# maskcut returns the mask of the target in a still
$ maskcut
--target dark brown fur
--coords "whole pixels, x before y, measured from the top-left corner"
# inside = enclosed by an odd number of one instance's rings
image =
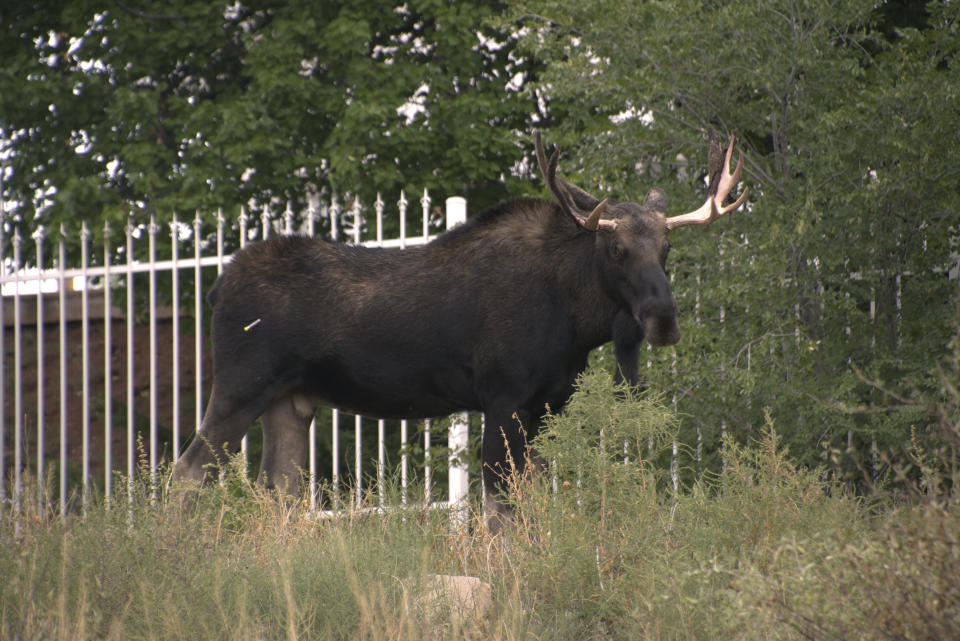
[[[644,205],[611,203],[606,214],[622,223],[613,231],[588,232],[553,201],[518,199],[493,208],[424,246],[402,250],[364,248],[297,236],[276,237],[242,250],[225,268],[210,295],[214,357],[213,390],[199,433],[174,469],[176,478],[202,480],[207,467],[221,464],[224,452],[236,451],[251,422],[261,416],[265,440],[260,482],[278,486],[292,483],[305,463],[307,425],[316,405],[332,406],[376,418],[424,418],[464,410],[483,411],[486,421],[482,455],[484,483],[490,497],[499,495],[510,458],[522,469],[528,440],[535,436],[546,407],[561,410],[592,349],[614,338],[622,377],[635,383],[637,346],[644,337],[658,345],[677,341],[676,307],[663,271],[667,246],[659,190]]]

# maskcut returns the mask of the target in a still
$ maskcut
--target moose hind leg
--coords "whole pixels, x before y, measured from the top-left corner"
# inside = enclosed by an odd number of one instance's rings
[[[511,519],[512,511],[509,501],[510,485],[523,475],[530,453],[528,449],[528,436],[532,438],[535,434],[528,434],[529,429],[536,429],[532,413],[521,410],[514,413],[491,411],[485,412],[485,422],[481,453],[483,485],[485,493],[484,508],[484,518],[491,532],[496,533],[504,531]]]
[[[285,395],[274,400],[261,417],[263,432],[263,451],[258,479],[258,483],[267,488],[280,490],[285,493],[294,495],[299,493],[299,481],[305,466],[308,443],[308,430],[314,408],[295,395]]]

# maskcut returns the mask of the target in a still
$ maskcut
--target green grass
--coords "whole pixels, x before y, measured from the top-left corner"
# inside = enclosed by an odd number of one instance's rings
[[[452,527],[445,512],[350,513],[339,519],[312,519],[302,505],[258,490],[234,470],[225,484],[207,489],[198,498],[150,500],[149,487],[138,485],[137,507],[129,513],[123,496],[108,511],[100,501],[80,517],[4,509],[0,531],[0,639],[192,639],[255,640],[280,639],[944,639],[960,628],[960,507],[950,494],[929,484],[914,498],[853,498],[818,470],[798,469],[781,446],[772,423],[750,446],[725,445],[725,468],[673,493],[668,474],[648,463],[648,444],[668,445],[678,419],[655,399],[614,390],[605,375],[589,374],[562,417],[551,417],[539,446],[548,471],[516,480],[516,529],[508,536],[490,537],[476,515],[466,526]],[[494,604],[480,620],[463,624],[446,609],[426,607],[421,597],[431,574],[471,574],[491,584]]]

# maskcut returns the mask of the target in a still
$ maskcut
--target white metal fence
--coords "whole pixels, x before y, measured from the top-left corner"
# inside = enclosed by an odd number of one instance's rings
[[[289,208],[278,217],[265,210],[256,218],[242,211],[234,223],[220,214],[169,223],[169,232],[151,221],[127,225],[122,234],[104,228],[102,247],[91,248],[91,233],[84,225],[77,240],[39,228],[26,238],[13,226],[10,255],[0,255],[0,343],[3,347],[0,377],[0,499],[18,509],[24,498],[23,475],[55,479],[58,508],[66,514],[72,489],[81,508],[91,499],[94,459],[107,502],[123,495],[123,488],[114,488],[114,471],[126,474],[128,502],[133,500],[133,480],[139,468],[147,470],[155,487],[162,460],[175,461],[186,437],[201,420],[204,400],[204,287],[230,258],[224,245],[237,246],[278,233],[328,234],[331,238],[374,246],[402,248],[427,242],[433,234],[465,220],[466,202],[461,198],[447,198],[444,211],[434,207],[425,191],[416,213],[403,194],[390,213],[397,225],[385,225],[388,207],[381,199],[366,209],[355,199],[346,208],[336,200],[316,204],[298,216]],[[319,489],[324,483],[336,493],[351,491],[351,503],[386,503],[387,475],[396,473],[402,503],[427,501],[465,508],[469,478],[462,460],[469,439],[465,414],[452,418],[448,432],[448,501],[434,501],[436,486],[431,450],[440,429],[429,421],[412,425],[404,421],[388,434],[387,423],[376,420],[376,448],[363,437],[374,422],[335,411],[319,414],[310,426],[308,463],[310,510],[323,510]],[[685,294],[695,325],[702,322],[699,273]],[[897,346],[900,338],[902,279],[897,275],[893,305]],[[688,446],[695,469],[700,470],[703,440],[699,425]],[[320,479],[317,462],[324,459],[318,439],[329,435],[329,476]],[[679,486],[679,444],[672,443],[670,475],[674,490]],[[79,241],[80,267],[67,267],[67,242]],[[800,305],[796,304],[792,344],[801,351]],[[877,293],[870,287],[868,324],[877,323]],[[426,496],[409,496],[415,465]],[[170,233],[169,253],[161,258],[156,247],[162,234]],[[159,430],[168,424],[170,451],[160,449]],[[712,322],[723,328],[726,311],[721,303]],[[169,393],[162,393],[163,366],[169,367]],[[161,307],[159,289],[169,290],[169,308]],[[751,342],[745,345],[745,368],[750,370]],[[353,422],[353,443],[340,443]],[[138,461],[138,434],[143,434],[143,461]],[[717,430],[726,434],[728,422],[721,417]],[[394,237],[384,237],[386,227],[400,230]],[[718,269],[725,269],[721,243]],[[948,277],[953,280],[960,269],[952,266]],[[848,448],[852,451],[853,433],[847,433]],[[69,462],[77,459],[72,480]],[[22,254],[33,255],[28,268]],[[645,365],[648,372],[652,366],[648,351]],[[844,333],[851,336],[850,317]],[[677,370],[676,351],[671,370]],[[420,233],[407,235],[414,226]]]
[[[242,210],[234,226],[220,212],[206,220],[199,214],[190,222],[172,220],[166,233],[155,221],[127,225],[122,236],[104,225],[102,247],[91,248],[91,230],[84,224],[79,235],[80,267],[67,267],[67,234],[37,229],[26,239],[15,226],[10,237],[11,256],[0,255],[0,343],[3,347],[0,380],[0,499],[18,511],[24,500],[48,501],[43,483],[37,483],[39,496],[24,496],[24,475],[55,480],[53,506],[66,515],[71,499],[83,510],[91,499],[93,486],[98,485],[108,505],[124,492],[114,487],[116,471],[125,473],[127,501],[134,501],[134,480],[139,469],[147,469],[154,488],[163,458],[175,463],[187,435],[201,422],[204,398],[204,288],[231,258],[224,250],[227,235],[241,248],[248,240],[278,233],[316,235],[320,221],[327,224],[330,237],[374,246],[403,248],[427,242],[433,233],[466,220],[466,201],[459,197],[447,198],[444,212],[431,211],[431,199],[426,190],[420,200],[421,234],[407,235],[409,203],[402,192],[397,205],[398,235],[384,238],[387,205],[379,197],[366,218],[359,200],[344,208],[334,196],[328,203],[318,201],[299,217],[289,208],[278,218],[265,209],[257,221]],[[333,494],[349,490],[356,506],[367,500],[384,505],[387,493],[387,459],[399,457],[400,502],[420,502],[420,497],[408,497],[412,479],[411,428],[422,435],[422,481],[426,502],[464,510],[470,481],[464,459],[468,436],[466,413],[452,416],[448,433],[448,501],[434,501],[431,422],[416,427],[400,422],[400,451],[388,453],[385,421],[377,421],[376,460],[364,457],[364,428],[372,421],[355,416],[352,469],[341,470],[341,424],[350,419],[334,409],[329,416],[332,474],[326,481]],[[310,510],[322,509],[318,473],[318,422],[315,416],[309,433],[308,479]],[[169,452],[160,451],[161,414],[169,419]],[[170,234],[169,255],[160,258],[156,247],[161,233]],[[160,395],[160,370],[168,371],[170,395]],[[27,268],[22,257],[26,243],[33,243],[34,259]],[[71,479],[71,470],[79,448],[80,479]],[[96,483],[91,471],[95,458],[102,473],[102,484]],[[161,306],[160,287],[170,289],[169,306]],[[103,371],[94,380],[91,367],[101,358]],[[113,460],[119,440],[126,460]],[[125,418],[113,416],[118,407],[125,406]],[[376,238],[362,242],[362,229]],[[95,441],[103,448],[98,456],[91,448]],[[241,450],[247,456],[247,438]]]

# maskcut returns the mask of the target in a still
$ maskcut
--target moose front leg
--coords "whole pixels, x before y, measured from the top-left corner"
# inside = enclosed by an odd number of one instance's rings
[[[481,456],[484,494],[484,519],[489,530],[495,534],[504,532],[512,518],[512,508],[509,501],[511,484],[520,480],[532,455],[528,450],[529,443],[536,435],[539,421],[531,411],[488,410],[485,414]]]
[[[242,439],[251,424],[267,407],[269,400],[269,389],[257,391],[250,389],[239,388],[239,393],[225,386],[223,382],[215,378],[209,402],[202,422],[192,441],[176,462],[171,479],[178,484],[204,484],[216,478],[230,457],[239,451]]]

